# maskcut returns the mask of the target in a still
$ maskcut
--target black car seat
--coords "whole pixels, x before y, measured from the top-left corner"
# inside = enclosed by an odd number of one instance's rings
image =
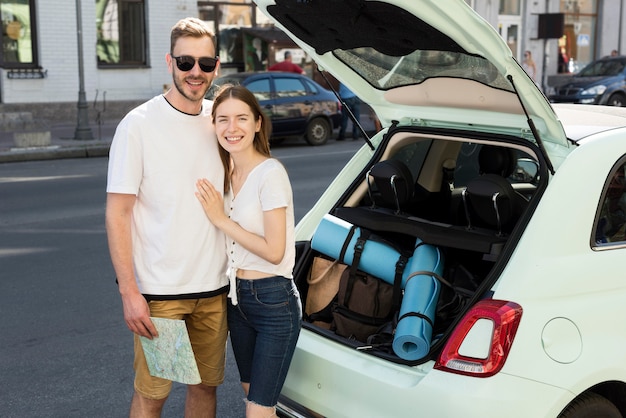
[[[462,194],[463,204],[468,228],[480,227],[496,230],[498,235],[509,234],[527,206],[528,202],[525,197],[514,190],[507,178],[514,172],[517,163],[515,149],[487,145],[483,145],[479,153],[479,176],[471,180],[467,185]]]

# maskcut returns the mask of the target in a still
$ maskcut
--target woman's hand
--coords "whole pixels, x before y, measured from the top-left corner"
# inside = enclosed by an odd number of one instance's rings
[[[220,223],[229,218],[224,214],[223,197],[207,179],[199,179],[196,184],[197,189],[196,196],[202,205],[206,215],[213,224],[219,227]]]

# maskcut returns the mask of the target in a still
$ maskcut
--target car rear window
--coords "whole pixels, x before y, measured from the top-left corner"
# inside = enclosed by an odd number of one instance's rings
[[[300,80],[295,78],[279,77],[275,77],[274,80],[276,90],[276,94],[278,98],[291,97],[301,97],[307,95],[307,91],[304,85]]]
[[[626,156],[624,156],[618,164],[613,169],[607,181],[601,202],[600,209],[596,222],[595,233],[595,240],[596,248],[606,247],[618,242],[622,244],[626,241],[626,182],[625,178],[626,174]]]
[[[480,57],[458,52],[426,50],[417,50],[405,56],[397,56],[387,55],[368,47],[364,47],[348,50],[333,50],[334,55],[359,74],[373,86],[384,91],[401,86],[423,83],[427,78],[442,77],[472,79],[490,86],[506,90],[513,90],[511,85],[488,60]]]
[[[258,101],[271,100],[271,88],[269,78],[262,79],[257,79],[250,82],[245,86],[254,94]]]

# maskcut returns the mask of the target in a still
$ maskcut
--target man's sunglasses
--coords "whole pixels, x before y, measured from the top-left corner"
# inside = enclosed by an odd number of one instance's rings
[[[196,60],[193,56],[184,55],[182,56],[172,56],[176,63],[178,69],[185,72],[189,71],[195,66]],[[216,67],[219,57],[202,57],[197,59],[200,68],[203,72],[208,73],[214,71]]]

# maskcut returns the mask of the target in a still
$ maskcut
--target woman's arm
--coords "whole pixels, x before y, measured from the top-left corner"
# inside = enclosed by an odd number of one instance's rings
[[[197,189],[196,196],[200,201],[207,216],[212,223],[229,237],[247,250],[273,264],[279,264],[284,257],[286,245],[286,207],[277,208],[272,210],[263,212],[263,219],[265,236],[260,236],[245,229],[226,215],[223,209],[223,197],[207,179],[197,181]]]

